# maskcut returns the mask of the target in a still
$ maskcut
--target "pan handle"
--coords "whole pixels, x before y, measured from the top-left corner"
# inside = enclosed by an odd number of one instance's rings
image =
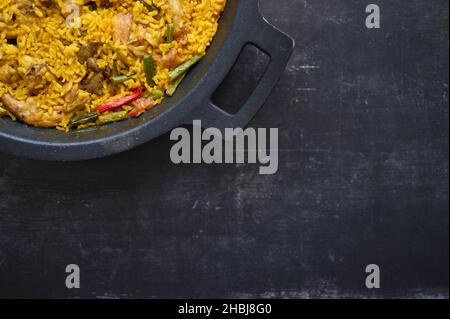
[[[268,97],[284,71],[292,54],[295,44],[293,39],[273,26],[263,17],[258,9],[252,20],[251,27],[248,31],[248,23],[242,24],[241,34],[242,38],[239,42],[239,53],[245,45],[252,44],[259,48],[269,56],[270,60],[268,67],[254,90],[248,99],[236,114],[229,114],[215,105],[211,100],[211,95],[208,96],[196,113],[197,119],[201,119],[203,128],[214,127],[222,131],[226,128],[242,128],[247,125],[260,109]],[[215,87],[217,89],[223,80]]]

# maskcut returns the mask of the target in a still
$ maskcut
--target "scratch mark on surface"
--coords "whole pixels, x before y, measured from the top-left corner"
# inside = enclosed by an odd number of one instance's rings
[[[296,90],[301,91],[313,92],[318,90],[315,88],[299,88]]]

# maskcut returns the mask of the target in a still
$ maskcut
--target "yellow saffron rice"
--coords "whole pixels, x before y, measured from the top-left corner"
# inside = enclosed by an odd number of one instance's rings
[[[177,63],[179,65],[195,56],[203,56],[216,33],[220,15],[226,4],[226,0],[147,0],[143,1],[129,0],[44,0],[40,1],[20,0],[0,0],[0,97],[7,95],[34,108],[35,119],[40,117],[50,119],[43,122],[35,121],[27,124],[44,127],[55,127],[61,130],[68,130],[69,121],[74,117],[81,114],[95,112],[98,105],[129,95],[132,90],[139,87],[145,88],[146,92],[159,91],[166,92],[171,84],[169,73],[174,69],[166,67],[156,59],[153,83],[148,81],[143,66],[143,54],[163,58],[176,51]],[[119,84],[112,84],[108,76],[102,82],[102,94],[91,93],[82,86],[83,80],[93,76],[93,71],[88,68],[85,61],[80,61],[78,54],[82,48],[94,43],[99,44],[94,56],[98,67],[103,70],[118,70],[121,76],[127,76],[131,79]],[[131,15],[132,21],[126,42],[116,40],[114,21],[118,16]],[[84,102],[82,107],[71,108],[67,107],[67,95],[73,91],[74,86],[80,87],[76,92],[76,98]],[[46,66],[38,77],[30,75],[30,58]],[[169,28],[175,26],[176,35],[172,41],[167,39]],[[154,105],[159,104],[164,97],[159,96],[154,99]],[[125,106],[121,111],[130,110],[132,106]],[[75,16],[79,9],[79,19]],[[158,10],[149,10],[152,6]]]

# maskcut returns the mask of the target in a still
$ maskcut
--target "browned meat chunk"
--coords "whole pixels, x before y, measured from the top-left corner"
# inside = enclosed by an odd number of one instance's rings
[[[47,66],[44,61],[30,56],[24,56],[22,60],[21,67],[25,70],[25,74],[23,76],[27,84],[27,88],[29,89],[31,94],[37,94],[39,90],[38,91],[37,87],[42,87],[43,77],[47,71]]]
[[[87,79],[83,82],[85,90],[92,94],[101,95],[103,94],[103,81],[105,78],[104,74],[101,72],[97,73],[95,73],[93,77]]]
[[[161,57],[156,57],[155,59],[163,68],[172,69],[176,67],[183,62],[181,58],[179,56],[176,49],[173,48],[165,55]]]
[[[88,69],[94,72],[101,72],[101,70],[97,63],[96,59],[92,57],[91,57],[87,59],[87,65]]]
[[[5,63],[2,66],[0,63],[0,82],[6,83],[7,84],[11,84],[21,79],[17,71],[18,64],[17,61],[13,60],[14,61],[9,61]]]
[[[33,97],[29,97],[26,101],[21,101],[17,100],[8,94],[4,94],[1,98],[1,100],[5,108],[13,114],[19,119],[25,123],[39,127],[45,127],[43,128],[53,127],[57,126],[63,119],[63,113],[58,111],[49,112],[48,110],[39,107]]]
[[[85,63],[90,57],[94,57],[101,46],[101,44],[99,43],[91,43],[87,45],[82,47],[81,48],[77,54],[78,59],[81,64]]]

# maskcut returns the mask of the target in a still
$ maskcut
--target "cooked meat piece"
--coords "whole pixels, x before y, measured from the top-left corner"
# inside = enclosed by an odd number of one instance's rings
[[[81,48],[77,54],[78,59],[81,64],[85,63],[90,57],[94,57],[101,45],[100,43],[91,43],[87,45],[82,47]]]
[[[184,16],[184,11],[183,6],[181,0],[169,0],[169,7],[173,17],[173,23],[175,27],[178,27],[182,19],[183,14]]]
[[[76,99],[78,91],[80,87],[80,85],[79,84],[75,84],[67,94],[66,94],[64,99],[66,103],[72,103]]]
[[[1,98],[4,107],[19,119],[25,123],[39,127],[45,127],[43,128],[53,127],[57,126],[62,120],[63,116],[62,112],[56,111],[51,112],[38,106],[34,98],[30,97],[25,101],[21,101],[17,100],[8,94],[4,94]]]
[[[112,20],[113,33],[113,37],[114,41],[120,41],[118,42],[128,43],[130,36],[132,23],[133,21],[133,14],[129,13],[122,14],[115,15]]]
[[[64,98],[65,104],[65,109],[66,113],[71,113],[75,111],[83,109],[85,105],[85,101],[79,98],[78,99],[78,94],[77,94],[80,88],[80,84],[75,84],[70,91],[66,94]]]
[[[94,72],[101,72],[101,70],[97,63],[96,59],[92,57],[91,57],[87,59],[87,65],[88,69]]]
[[[31,57],[32,56],[24,56],[22,59],[21,67],[25,70],[25,76],[40,76],[44,75],[47,70],[47,68],[46,64],[43,60]]]
[[[43,60],[39,59],[29,56],[23,56],[21,63],[21,68],[26,72],[22,75],[27,87],[31,94],[37,94],[43,88],[42,84],[43,80],[43,77],[47,71],[47,66]],[[37,88],[40,87],[40,89]]]
[[[182,59],[179,56],[176,49],[173,48],[165,55],[161,57],[156,56],[156,58],[154,57],[158,64],[159,64],[164,68],[168,69],[172,69],[176,67],[180,64],[182,63]]]
[[[137,30],[137,39],[135,40],[143,42],[144,40],[148,43],[153,47],[156,48],[161,43],[163,39],[163,35],[155,36],[154,37],[153,33],[148,31],[148,30],[149,29],[142,25],[138,25]]]
[[[87,82],[85,85],[85,90],[90,93],[92,94],[101,95],[103,94],[103,81],[105,77],[102,72],[99,72],[94,75],[91,79],[87,80]]]
[[[7,62],[0,66],[0,82],[2,82],[8,84],[14,83],[20,79],[20,77],[17,71],[18,64],[16,60],[11,61]]]
[[[102,72],[106,78],[110,78],[113,74],[112,69],[108,67],[106,67],[106,68],[102,70]]]

